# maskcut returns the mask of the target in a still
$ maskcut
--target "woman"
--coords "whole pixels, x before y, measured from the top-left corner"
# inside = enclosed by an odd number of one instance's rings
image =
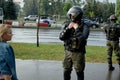
[[[9,41],[10,41],[12,37],[13,34],[12,33],[11,26],[10,25],[0,24],[0,80],[19,80],[17,78],[16,71],[15,60],[14,51],[12,47],[13,46],[11,46],[6,42]]]

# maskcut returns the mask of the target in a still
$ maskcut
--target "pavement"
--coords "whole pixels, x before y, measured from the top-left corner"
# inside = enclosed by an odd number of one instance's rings
[[[58,61],[44,60],[26,60],[16,59],[16,64],[18,79],[21,80],[63,80],[63,72],[62,61]],[[108,67],[107,63],[92,63],[86,62],[85,73],[85,80],[120,80],[120,73],[119,66],[117,64],[113,64],[113,65],[115,68],[115,70],[113,71],[108,71]],[[76,78],[76,74],[74,68],[71,75],[71,80],[77,80]]]

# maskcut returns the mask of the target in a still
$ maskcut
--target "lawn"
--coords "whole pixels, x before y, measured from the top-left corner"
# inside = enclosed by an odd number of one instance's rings
[[[11,45],[13,46],[16,58],[21,59],[28,59],[43,60],[59,60],[59,61],[63,60],[64,54],[64,49],[63,44],[40,44],[38,48],[36,45],[37,44],[31,43],[14,43],[10,42]],[[107,56],[106,47],[100,46],[86,46],[86,62],[98,62],[107,63]],[[116,63],[116,57],[117,56],[113,55],[113,63]]]

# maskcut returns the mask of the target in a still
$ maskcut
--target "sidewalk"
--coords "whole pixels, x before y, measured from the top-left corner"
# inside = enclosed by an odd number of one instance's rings
[[[56,61],[40,60],[23,60],[17,59],[16,62],[17,71],[18,79],[21,80],[63,80],[63,74],[62,61]],[[106,63],[88,63],[87,61],[85,71],[85,80],[120,80],[120,73],[119,68],[117,64],[114,64],[115,70],[113,72],[109,72],[107,68],[108,67]],[[73,78],[70,80],[77,80],[76,77],[76,76],[74,69],[71,76]]]

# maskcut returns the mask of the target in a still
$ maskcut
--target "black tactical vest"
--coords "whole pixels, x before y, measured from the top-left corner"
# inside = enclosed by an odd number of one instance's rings
[[[109,38],[113,38],[117,37],[117,31],[116,24],[109,24],[109,28],[107,30],[107,35]]]

